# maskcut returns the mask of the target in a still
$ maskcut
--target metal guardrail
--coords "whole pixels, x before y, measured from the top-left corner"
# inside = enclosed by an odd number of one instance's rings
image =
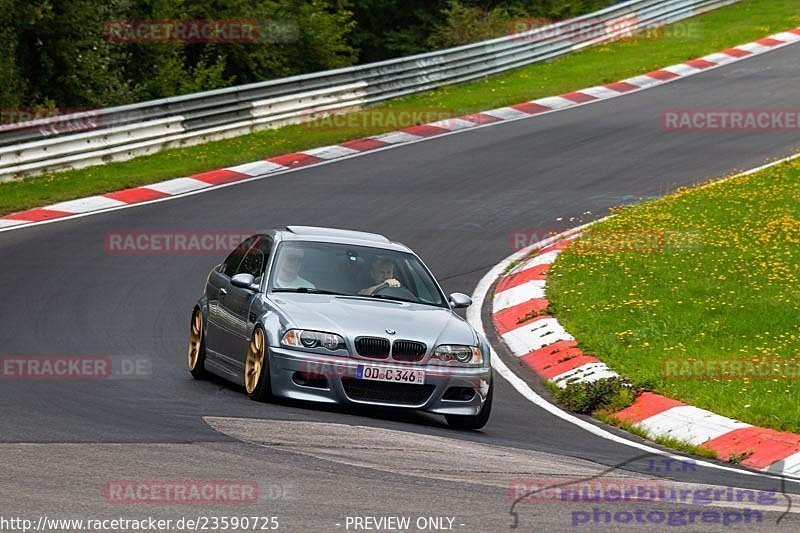
[[[733,3],[740,0],[631,0],[590,14],[520,33],[458,47],[374,63],[99,110],[10,125],[0,128],[0,182],[46,172],[120,161],[174,147],[201,143],[294,123],[447,85],[477,79],[537,62],[552,59],[598,43],[614,40],[644,29],[658,27]],[[69,130],[69,124],[82,121],[96,121],[96,128],[76,133]]]

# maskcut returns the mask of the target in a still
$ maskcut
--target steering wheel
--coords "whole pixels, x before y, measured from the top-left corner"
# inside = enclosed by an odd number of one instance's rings
[[[372,292],[373,296],[377,294],[394,297],[411,300],[417,300],[416,296],[410,291],[403,287],[392,287],[388,285],[383,285],[377,289]]]

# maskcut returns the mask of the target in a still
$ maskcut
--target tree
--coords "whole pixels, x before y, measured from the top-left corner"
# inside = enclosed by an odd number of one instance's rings
[[[0,39],[0,101],[4,107],[55,105],[61,108],[98,108],[258,81],[307,72],[347,66],[356,61],[356,53],[347,38],[354,25],[351,13],[323,0],[194,0],[107,0],[103,3],[92,0],[0,0]],[[116,21],[173,21],[179,20],[228,20],[251,21],[259,28],[258,38],[250,42],[122,42],[109,38],[108,25]]]

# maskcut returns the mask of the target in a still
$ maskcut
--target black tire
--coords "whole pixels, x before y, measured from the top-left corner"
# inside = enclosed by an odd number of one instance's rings
[[[193,312],[190,324],[190,333],[188,350],[187,355],[187,366],[193,378],[198,380],[205,379],[208,374],[205,368],[206,347],[205,344],[205,321],[203,317],[202,312],[198,307]]]
[[[271,400],[273,396],[271,388],[269,361],[269,355],[266,344],[266,335],[264,331],[260,326],[256,326],[251,337],[246,358],[244,382],[246,392],[252,400],[262,402]],[[260,360],[257,369],[253,366],[256,360]]]
[[[480,412],[475,415],[445,415],[446,421],[451,428],[459,430],[475,430],[483,428],[488,422],[491,412],[493,401],[493,385],[490,386],[486,399]]]

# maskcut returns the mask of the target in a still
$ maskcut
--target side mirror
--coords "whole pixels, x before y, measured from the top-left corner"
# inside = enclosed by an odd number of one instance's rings
[[[245,273],[241,273],[236,275],[231,278],[231,285],[235,287],[241,288],[253,291],[257,291],[260,287],[254,283],[255,278],[250,274]]]
[[[468,296],[462,293],[451,293],[449,297],[449,301],[450,305],[454,308],[465,308],[469,307],[472,303],[472,299]]]

